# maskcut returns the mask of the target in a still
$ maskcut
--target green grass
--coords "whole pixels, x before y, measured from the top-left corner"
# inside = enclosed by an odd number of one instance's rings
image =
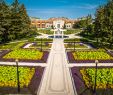
[[[53,34],[55,32],[51,31],[49,30],[51,29],[41,29],[36,31],[39,33],[49,34]]]
[[[43,52],[39,52],[41,51],[30,49],[32,50],[28,49],[17,49],[5,55],[3,58],[8,59],[26,59],[37,60],[42,58],[43,54]]]
[[[68,35],[69,34],[74,34],[82,31],[79,29],[75,29],[71,30],[73,29],[65,31],[64,30],[64,34]]]
[[[17,87],[17,71],[16,67],[12,66],[0,66],[0,87]],[[19,67],[19,72],[20,84],[21,88],[25,87],[29,87],[28,86],[35,72],[35,68],[21,67]]]
[[[77,51],[73,53],[73,55],[76,60],[104,60],[113,59],[113,57],[112,57],[104,51],[100,51],[98,50],[96,51]]]

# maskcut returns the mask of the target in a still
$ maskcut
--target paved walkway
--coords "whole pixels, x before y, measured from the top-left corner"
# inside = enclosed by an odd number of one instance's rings
[[[49,58],[48,59],[48,66],[46,68],[42,82],[42,84],[37,94],[38,95],[77,95],[74,92],[72,83],[71,78],[70,72],[68,67],[66,67],[66,64],[68,64],[67,61],[65,51],[63,40],[64,39],[54,39],[52,47]]]

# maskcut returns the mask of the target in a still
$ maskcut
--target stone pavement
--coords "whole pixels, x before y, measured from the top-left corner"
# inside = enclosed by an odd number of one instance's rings
[[[70,72],[68,67],[66,67],[66,64],[68,64],[65,52],[64,43],[63,44],[63,39],[54,39],[50,54],[48,60],[47,64],[49,65],[46,68],[43,78],[42,83],[38,92],[37,95],[77,95],[74,92],[73,86],[71,78]]]

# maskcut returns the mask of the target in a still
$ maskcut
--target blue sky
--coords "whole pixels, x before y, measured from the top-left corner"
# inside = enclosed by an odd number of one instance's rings
[[[93,14],[95,14],[95,10],[97,9],[99,5],[105,4],[108,1],[106,0],[19,0],[20,3],[24,3],[26,8],[27,8],[28,15],[33,17],[37,17],[42,19],[46,19],[52,17],[66,17],[74,19],[77,18],[85,16],[89,14],[95,15]],[[11,3],[14,1],[12,0],[5,0],[9,3]]]

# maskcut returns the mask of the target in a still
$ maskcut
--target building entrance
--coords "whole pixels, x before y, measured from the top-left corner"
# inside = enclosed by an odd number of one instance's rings
[[[57,24],[57,28],[60,28],[60,24]]]

